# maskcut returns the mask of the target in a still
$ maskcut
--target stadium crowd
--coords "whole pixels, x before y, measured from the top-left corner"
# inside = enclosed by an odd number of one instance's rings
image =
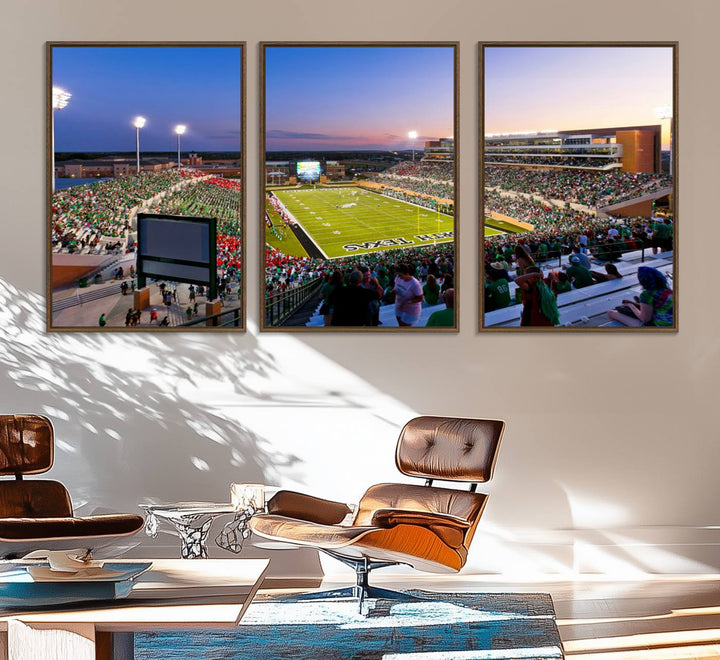
[[[671,219],[642,217],[615,219],[611,218],[600,219],[591,214],[584,214],[567,207],[561,207],[518,196],[506,196],[490,191],[485,196],[485,211],[493,211],[533,224],[535,228],[531,233],[501,234],[485,237],[485,252],[487,261],[495,261],[499,254],[512,262],[512,253],[516,245],[523,245],[537,261],[556,259],[561,255],[569,254],[574,246],[580,246],[583,251],[589,251],[601,260],[617,259],[621,253],[652,246],[653,250],[672,250],[673,240],[673,225]]]
[[[442,199],[454,199],[454,164],[450,162],[439,162],[435,163],[421,162],[414,163],[405,161],[373,176],[374,180],[378,183],[408,191],[436,197]]]
[[[485,187],[530,194],[538,195],[547,199],[558,199],[591,207],[602,207],[646,194],[671,185],[673,181],[667,175],[629,172],[617,170],[597,172],[557,169],[540,169],[485,166]]]
[[[192,186],[165,197],[153,208],[153,212],[204,217],[214,217],[218,219],[217,228],[217,265],[220,280],[240,280],[242,257],[242,241],[241,237],[242,217],[242,186],[239,180],[210,177]]]
[[[485,157],[485,163],[489,165],[494,164],[543,165],[559,167],[573,167],[577,168],[581,167],[598,169],[606,167],[610,164],[616,162],[607,158],[591,157],[572,157],[561,155],[555,157],[545,156],[516,155],[487,153]]]
[[[216,177],[211,177],[189,187],[165,197],[153,208],[151,212],[203,217],[216,217],[218,221],[217,230],[218,234],[237,236],[241,234],[242,210],[242,192],[241,181]]]
[[[395,281],[401,268],[407,268],[421,285],[431,283],[437,286],[433,303],[426,301],[430,304],[436,304],[440,294],[453,287],[454,269],[454,243],[446,243],[438,245],[415,248],[403,248],[360,255],[348,258],[330,260],[294,257],[286,255],[276,249],[266,248],[266,301],[271,302],[273,297],[297,286],[322,279],[322,297],[326,304],[335,288],[351,285],[352,272],[361,272],[377,289],[380,304],[395,304]]]
[[[439,210],[444,213],[448,213],[448,205],[441,203],[435,197],[427,196],[420,196],[416,194],[406,192],[402,190],[387,187],[381,190],[375,191],[382,195],[420,206],[435,211]]]
[[[66,249],[72,253],[86,248],[114,250],[123,245],[129,230],[129,217],[133,208],[180,183],[189,177],[199,177],[203,174],[189,170],[170,170],[157,173],[153,172],[125,178],[110,179],[87,185],[73,187],[52,193],[52,229],[51,238],[53,250]]]
[[[432,162],[419,160],[421,161],[404,161],[385,170],[382,174],[391,177],[395,176],[404,177],[411,177],[427,179],[438,181],[454,182],[454,163],[451,161],[436,161]]]
[[[177,215],[217,217],[217,267],[220,297],[224,300],[228,293],[241,283],[242,249],[242,190],[240,181],[207,176],[191,170],[181,170],[158,173],[142,174],[138,177],[110,180],[86,186],[71,188],[53,195],[53,243],[73,251],[86,248],[107,250],[126,247],[127,235],[131,228],[129,218],[133,208],[143,205],[161,193],[167,194],[147,208],[149,212]],[[121,284],[122,293],[126,294],[135,287],[134,266],[130,267],[130,284],[124,280]],[[190,177],[204,179],[174,191],[176,185]],[[113,278],[123,279],[122,267],[113,272]],[[108,237],[118,238],[117,242],[108,242]]]

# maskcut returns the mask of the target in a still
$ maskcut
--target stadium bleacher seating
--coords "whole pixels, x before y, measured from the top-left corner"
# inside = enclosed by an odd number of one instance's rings
[[[384,305],[380,307],[380,319],[381,327],[399,327],[395,315],[395,309],[394,305]],[[445,305],[441,303],[433,306],[427,306],[423,305],[420,318],[418,322],[414,327],[424,327],[433,312],[445,309]],[[307,327],[324,327],[324,317],[319,313],[320,305],[318,303],[315,313],[306,324]]]

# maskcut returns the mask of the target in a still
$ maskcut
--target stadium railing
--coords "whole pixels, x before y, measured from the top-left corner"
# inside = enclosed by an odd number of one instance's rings
[[[276,326],[280,325],[285,321],[316,293],[321,286],[323,281],[321,277],[296,287],[289,289],[284,292],[274,294],[267,297],[265,303],[265,320],[266,326]]]
[[[216,314],[200,317],[181,324],[179,327],[189,327],[199,325],[208,325],[214,327],[230,327],[228,326],[240,327],[241,323],[242,306],[227,310],[223,310]]]
[[[623,241],[619,241],[611,243],[597,244],[591,244],[588,248],[589,253],[598,261],[617,261],[625,254],[639,252],[640,260],[644,264],[646,256],[645,251],[650,247],[641,240],[634,239],[635,247],[630,247]],[[537,253],[531,254],[537,263],[547,264],[556,261],[558,267],[567,262],[570,255],[566,249],[561,251],[549,249],[545,259],[540,258]]]

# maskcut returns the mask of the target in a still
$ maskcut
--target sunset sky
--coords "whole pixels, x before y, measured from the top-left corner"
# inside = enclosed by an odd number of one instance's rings
[[[656,107],[672,106],[673,73],[672,68],[672,49],[667,47],[503,47],[485,47],[485,133],[497,133],[556,129],[591,128],[659,124],[663,124],[663,148],[669,148],[669,120],[660,121],[654,111]]]
[[[135,151],[136,130],[132,123],[137,115],[147,118],[146,126],[140,130],[140,151],[175,151],[176,145],[175,124],[186,124],[187,132],[181,139],[181,151],[239,151],[241,147],[241,47],[127,47],[53,47],[53,83],[73,94],[67,107],[55,112],[55,151]]]
[[[454,101],[453,86],[454,76],[453,47],[366,47],[344,46],[302,47],[272,46],[266,48],[266,150],[410,149],[413,145],[407,134],[414,129],[418,134],[415,146],[422,149],[424,139],[453,136]]]

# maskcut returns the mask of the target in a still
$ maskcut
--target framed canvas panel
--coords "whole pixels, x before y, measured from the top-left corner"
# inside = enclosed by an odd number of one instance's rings
[[[480,167],[480,327],[485,330],[660,331],[677,331],[677,43],[484,43],[480,45],[481,96]]]
[[[47,42],[47,329],[53,331],[185,331],[244,330],[244,289],[245,45],[238,42],[179,42],[159,43]]]
[[[261,184],[263,240],[261,250],[261,329],[307,331],[453,331],[457,329],[457,195],[458,85],[457,78],[458,44],[452,43],[308,43],[269,42],[261,44]]]

